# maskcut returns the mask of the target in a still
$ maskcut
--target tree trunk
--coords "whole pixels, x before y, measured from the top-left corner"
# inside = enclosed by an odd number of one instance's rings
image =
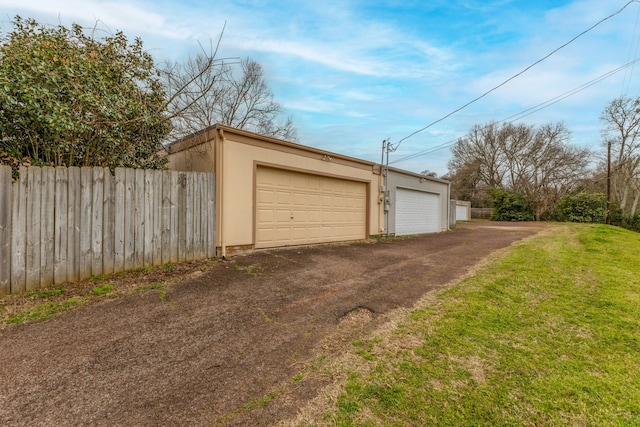
[[[632,217],[634,215],[637,209],[638,203],[640,199],[640,192],[636,192],[630,213]]]

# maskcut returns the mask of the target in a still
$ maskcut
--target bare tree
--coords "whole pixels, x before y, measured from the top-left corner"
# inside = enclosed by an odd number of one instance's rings
[[[570,133],[562,123],[544,125],[537,129],[533,126],[508,124],[499,127],[495,122],[484,126],[475,125],[465,137],[460,139],[452,149],[453,157],[449,163],[450,175],[454,192],[471,193],[486,200],[488,188],[502,188],[524,195],[537,220],[549,215],[560,198],[578,186],[585,175],[590,155],[589,151],[568,144]]]
[[[606,107],[600,118],[605,126],[602,133],[604,146],[611,144],[611,181],[614,199],[618,202],[623,213],[632,215],[637,211],[640,200],[640,98],[631,98],[623,96],[615,99]]]
[[[438,176],[436,172],[425,169],[420,174],[426,177],[431,177],[438,178]]]
[[[211,66],[212,58],[216,55],[208,55],[203,52],[191,57],[183,64],[170,64],[165,71],[168,92],[174,95],[169,106],[173,119],[174,132],[172,136],[178,138],[216,124],[222,124],[288,140],[297,140],[297,132],[290,117],[283,117],[283,108],[274,98],[273,94],[267,85],[261,65],[250,59],[236,60],[230,59],[217,61]]]

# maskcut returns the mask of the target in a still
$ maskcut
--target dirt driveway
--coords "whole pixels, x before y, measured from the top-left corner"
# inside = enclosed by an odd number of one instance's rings
[[[546,224],[477,222],[460,225],[450,232],[407,238],[256,252],[221,262],[200,275],[167,286],[166,293],[150,290],[75,309],[48,320],[13,326],[0,331],[0,425],[110,425],[271,425],[295,415],[297,410],[325,385],[321,379],[297,375],[319,358],[331,358],[350,347],[351,341],[380,325],[386,313],[399,307],[411,307],[425,292],[442,286],[463,274],[494,251],[546,228]],[[368,314],[348,329],[338,327],[353,311]]]

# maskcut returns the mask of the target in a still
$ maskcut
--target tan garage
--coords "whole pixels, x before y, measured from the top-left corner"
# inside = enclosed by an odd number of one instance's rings
[[[214,172],[216,183],[216,253],[221,256],[253,249],[362,239],[384,233],[382,197],[380,191],[382,180],[380,166],[372,162],[349,157],[220,125],[216,125],[175,143],[167,148],[170,169]]]

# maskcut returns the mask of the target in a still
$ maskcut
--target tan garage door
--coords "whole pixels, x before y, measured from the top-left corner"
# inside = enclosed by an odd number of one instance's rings
[[[259,167],[257,171],[256,188],[256,248],[262,248],[361,239],[366,237],[366,183],[264,167]]]

